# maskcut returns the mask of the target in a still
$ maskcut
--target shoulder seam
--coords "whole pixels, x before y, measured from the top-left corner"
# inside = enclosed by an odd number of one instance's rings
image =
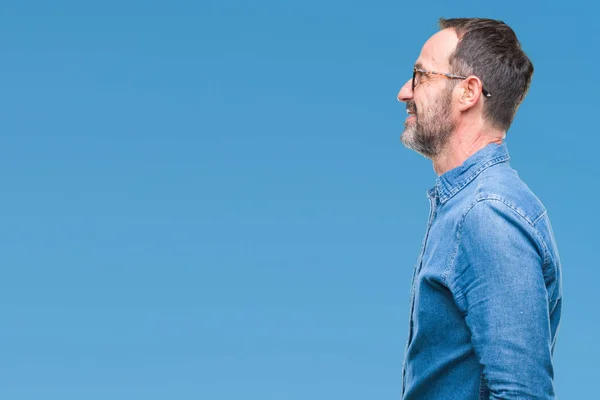
[[[478,204],[487,201],[496,201],[503,204],[512,210],[527,222],[533,230],[536,238],[544,253],[543,256],[543,264],[546,265],[549,261],[549,254],[548,249],[543,239],[534,225],[546,214],[546,210],[533,221],[526,216],[523,212],[509,203],[498,197],[492,196],[478,195],[478,197],[466,208],[457,225],[457,229],[455,246],[448,263],[442,275],[442,278],[447,287],[451,288],[450,282],[448,282],[448,276],[455,263],[462,236],[462,232],[464,221],[471,210]],[[455,293],[453,292],[457,299],[458,298],[462,297],[463,293]]]
[[[543,209],[545,210],[533,221],[533,225],[536,225],[539,220],[547,214],[547,210]]]
[[[530,226],[534,227],[535,223],[545,214],[546,210],[544,208],[541,214],[533,219],[526,215],[525,212],[518,207],[514,204],[499,196],[493,195],[488,195],[480,194],[474,202],[482,202],[488,200],[493,201],[497,201],[502,203],[511,209],[525,220]]]

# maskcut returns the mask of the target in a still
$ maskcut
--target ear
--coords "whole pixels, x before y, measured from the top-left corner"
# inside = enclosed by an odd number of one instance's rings
[[[482,94],[482,84],[479,78],[473,76],[469,76],[461,83],[460,87],[459,108],[461,111],[465,111],[475,106],[478,102]]]

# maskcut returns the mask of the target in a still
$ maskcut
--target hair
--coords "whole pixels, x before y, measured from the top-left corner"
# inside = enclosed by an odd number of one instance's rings
[[[453,28],[459,37],[459,43],[448,61],[453,73],[466,76],[471,75],[477,76],[491,96],[485,100],[483,112],[484,116],[493,126],[506,131],[510,127],[519,106],[523,100],[529,88],[534,69],[532,63],[522,49],[514,31],[505,23],[497,20],[480,18],[461,18],[447,19],[439,18],[440,29]]]

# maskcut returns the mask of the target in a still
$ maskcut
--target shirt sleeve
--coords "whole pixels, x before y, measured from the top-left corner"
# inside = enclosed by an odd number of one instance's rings
[[[474,349],[482,368],[484,378],[490,391],[490,399],[554,399],[553,372],[551,349],[552,344],[547,294],[544,277],[544,251],[533,225],[515,209],[498,200],[483,200],[476,204],[465,216],[459,231],[459,240],[454,267],[454,291],[455,299],[465,315],[466,322],[471,332]]]

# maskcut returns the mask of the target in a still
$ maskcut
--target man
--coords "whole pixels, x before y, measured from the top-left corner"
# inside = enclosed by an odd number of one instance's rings
[[[405,146],[431,159],[438,178],[434,188],[428,192],[431,208],[428,225],[411,286],[409,333],[403,370],[403,400],[441,399],[554,399],[552,358],[561,312],[561,265],[550,222],[545,208],[509,165],[509,155],[503,141],[516,112],[530,85],[533,67],[512,29],[499,20],[462,19],[439,20],[441,29],[426,42],[414,67],[413,77],[399,90],[398,99],[406,104],[408,114],[401,140]]]

